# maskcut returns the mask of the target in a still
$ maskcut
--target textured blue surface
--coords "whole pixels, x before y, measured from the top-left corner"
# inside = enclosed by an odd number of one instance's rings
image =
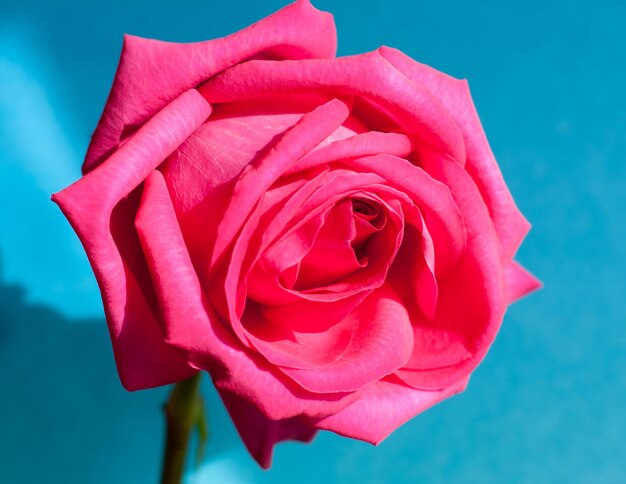
[[[339,32],[340,54],[363,52],[384,44],[400,48],[417,59],[459,77],[468,78],[488,136],[518,204],[534,227],[518,258],[544,281],[545,289],[511,307],[493,349],[473,377],[467,392],[430,410],[398,430],[378,448],[323,433],[311,445],[287,444],[278,447],[272,471],[261,472],[246,454],[214,392],[205,384],[213,435],[206,460],[190,481],[229,483],[299,482],[414,482],[487,483],[515,482],[626,483],[626,281],[626,162],[626,42],[623,32],[626,3],[597,1],[510,2],[316,0],[316,7],[334,12]],[[166,389],[127,394],[118,383],[97,289],[80,244],[48,195],[78,178],[80,162],[107,95],[115,69],[123,32],[175,41],[201,40],[230,33],[284,5],[281,1],[86,2],[5,0],[0,7],[0,374],[0,483],[132,483],[157,482],[163,427],[160,410]]]

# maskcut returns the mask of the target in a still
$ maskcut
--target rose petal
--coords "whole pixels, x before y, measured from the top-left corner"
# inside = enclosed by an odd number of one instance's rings
[[[281,138],[258,162],[248,165],[236,185],[229,204],[222,216],[222,222],[219,226],[211,265],[215,264],[222,256],[262,195],[282,174],[289,166],[332,133],[347,117],[350,109],[340,100],[334,99],[305,115],[298,123],[284,134]]]
[[[507,291],[507,300],[509,304],[512,303],[533,291],[539,289],[541,286],[541,282],[526,270],[518,263],[516,261],[512,261],[505,269],[505,275]]]
[[[358,400],[338,413],[322,419],[315,422],[316,427],[334,432],[347,437],[364,440],[376,445],[380,443],[393,431],[410,419],[434,405],[447,398],[464,390],[467,384],[467,379],[462,380],[441,390],[433,391],[420,390],[407,387],[390,380],[385,379],[374,383],[366,387]]]
[[[437,281],[435,277],[434,262],[434,252],[432,240],[425,225],[420,224],[416,227],[408,222],[405,226],[402,244],[391,268],[388,280],[400,294],[411,316],[413,311],[419,309],[427,318],[432,319],[435,313],[438,291]]]
[[[304,369],[318,368],[331,364],[343,356],[349,345],[356,327],[351,321],[342,321],[322,331],[298,331],[288,328],[288,324],[277,325],[263,317],[257,308],[249,304],[242,318],[247,337],[253,346],[272,364],[285,367]]]
[[[198,274],[205,285],[208,280],[209,265],[217,230],[222,218],[215,215],[224,212],[232,195],[233,185],[243,169],[260,152],[275,143],[275,138],[297,123],[305,112],[314,109],[325,101],[318,96],[291,96],[273,100],[271,109],[256,102],[219,105],[209,119],[170,156],[162,168],[187,245]]]
[[[253,405],[270,420],[280,420],[302,415],[313,417],[332,415],[359,398],[359,393],[313,393],[305,390],[283,375],[276,373],[276,368],[265,362],[258,355],[242,349],[237,341],[218,324],[213,324],[211,336],[212,346],[207,348],[205,353],[196,353],[188,355],[195,368],[209,371],[214,384],[219,391],[231,392]]]
[[[316,10],[308,0],[299,0],[268,17],[228,37],[204,42],[184,44],[163,42],[126,35],[117,72],[110,95],[88,151],[83,168],[84,174],[93,169],[125,138],[125,132],[143,124],[154,114],[183,92],[222,71],[248,58],[263,54],[271,58],[334,58],[336,47],[336,34],[333,19],[330,14]]]
[[[416,388],[433,390],[445,388],[469,374],[481,361],[493,341],[502,321],[506,305],[498,248],[499,242],[486,207],[474,182],[460,165],[449,159],[434,158],[425,162],[426,169],[446,184],[464,216],[467,233],[467,245],[463,258],[445,278],[439,280],[439,300],[435,316],[432,320],[414,318],[416,348],[412,360],[414,366],[424,368],[419,370],[401,370],[396,373],[404,382]],[[443,348],[436,341],[437,337],[447,341],[463,341],[459,344],[448,345]],[[424,335],[418,337],[417,333],[422,326],[426,329]],[[434,338],[430,338],[433,330],[442,332]],[[429,349],[424,343],[429,341],[433,344]]]
[[[466,169],[476,183],[493,219],[495,227],[502,245],[502,261],[510,261],[530,227],[528,223],[515,204],[508,188],[505,183],[498,165],[490,148],[470,94],[467,82],[463,80],[458,80],[415,61],[396,49],[384,47],[380,51],[383,57],[417,84],[428,89],[450,113],[454,118],[462,133],[466,151]],[[462,158],[455,159],[462,163]]]
[[[366,266],[358,260],[351,244],[352,239],[357,235],[352,210],[352,204],[348,199],[335,205],[328,214],[321,229],[317,234],[310,250],[301,261],[301,266],[295,289],[300,290],[326,286],[332,284],[344,277]]]
[[[297,266],[299,267],[302,260],[310,251],[318,235],[324,224],[327,214],[322,212],[312,217],[297,228],[282,237],[263,254],[256,265],[265,277],[257,282],[258,289],[257,294],[259,300],[265,300],[270,289],[269,279],[274,279],[279,286],[282,286],[279,281],[280,275],[285,271],[292,267]]]
[[[270,96],[283,93],[308,91],[331,92],[337,95],[366,99],[380,107],[379,112],[386,112],[407,133],[417,135],[426,145],[435,147],[457,159],[465,159],[465,150],[462,136],[456,123],[429,91],[412,82],[391,65],[379,52],[375,51],[367,54],[340,58],[330,61],[323,59],[311,59],[292,61],[279,61],[253,60],[231,68],[213,78],[198,89],[212,104],[217,103]]]
[[[137,186],[207,119],[211,112],[211,107],[195,89],[190,89],[174,100],[147,122],[139,131],[129,138],[125,145],[109,157],[99,170],[91,172],[55,196],[54,201],[60,201],[69,197],[75,197],[77,202],[72,210],[83,210],[90,214],[102,212],[102,206],[110,210],[120,199],[127,195]],[[98,197],[82,197],[77,193],[85,190],[87,185]]]
[[[149,275],[133,225],[134,211],[133,199],[129,199],[123,210],[114,212],[114,208],[137,187],[154,168],[158,165],[210,115],[210,106],[194,89],[177,98],[149,121],[101,166],[53,197],[76,231],[87,253],[100,287],[119,373],[124,387],[132,390],[167,384],[186,378],[195,372],[188,366],[184,354],[164,343],[160,322],[153,312],[149,293],[150,283],[146,286],[142,273]]]
[[[445,368],[453,366],[474,356],[467,348],[464,336],[454,331],[438,328],[428,327],[426,323],[420,324],[417,320],[413,327],[414,335],[414,346],[412,355],[403,368],[396,373],[402,380],[420,386],[420,374],[414,380],[414,375],[410,372],[404,370],[430,370],[438,368]]]
[[[210,118],[191,136],[185,141],[167,161],[163,169],[168,185],[175,189],[175,207],[178,214],[186,215],[200,205],[204,205],[207,198],[211,198],[212,205],[225,203],[213,194],[224,184],[230,182],[264,149],[275,142],[276,138],[297,123],[303,115],[328,102],[327,98],[320,96],[298,96],[273,98],[271,104],[259,100],[240,103],[231,103],[215,106]],[[230,194],[222,194],[223,199]],[[207,216],[206,210],[202,215]]]
[[[196,292],[200,282],[192,281],[193,271],[183,253],[179,251],[173,254],[163,253],[158,257],[159,242],[173,235],[164,234],[153,241],[150,251],[155,270],[159,270],[160,286],[163,290],[176,284],[182,273],[188,298],[172,302],[162,297],[162,304],[167,304],[167,313],[170,317],[166,321],[167,326],[168,342],[184,349],[194,368],[209,371],[216,386],[219,390],[232,392],[257,407],[261,413],[273,420],[290,418],[301,414],[315,417],[334,413],[358,398],[358,393],[348,394],[324,394],[307,392],[287,378],[279,374],[256,354],[247,352],[217,318],[211,317],[205,321],[202,316],[205,312],[201,295]],[[139,224],[145,232],[149,220],[150,210],[147,203],[155,203],[154,210],[164,209],[167,204],[162,200],[167,195],[159,188],[158,174],[150,177],[145,203]],[[150,344],[151,332],[140,333],[144,329],[141,318],[137,323],[137,337],[143,337],[142,344],[134,347],[135,352],[142,356],[137,350]],[[189,321],[175,319],[192,312],[197,324],[195,328],[180,327]],[[158,228],[172,229],[173,220],[165,218],[166,227],[157,219]],[[128,301],[131,306],[143,301],[141,297]],[[172,364],[171,359],[163,358],[162,365]],[[170,264],[181,264],[171,268]],[[146,314],[151,314],[146,307]]]
[[[351,274],[341,281],[324,287],[302,291],[286,288],[269,280],[265,290],[255,289],[255,299],[266,302],[269,298],[276,306],[261,306],[261,311],[264,317],[278,326],[302,333],[317,332],[325,330],[342,319],[374,289],[382,285],[387,271],[400,244],[402,233],[402,219],[397,210],[389,206],[388,211],[390,219],[389,228],[374,237],[368,249],[379,256],[370,258],[371,263],[359,273]],[[240,316],[245,304],[245,290],[242,282],[248,273],[243,262],[249,255],[250,249],[251,232],[258,224],[254,216],[249,219],[235,243],[230,261],[226,269],[226,279],[224,285],[228,299],[228,317],[235,333],[244,345],[254,347],[251,336],[247,329],[241,325]],[[323,212],[343,198],[352,196],[351,190],[364,184],[380,181],[379,177],[369,174],[351,174],[342,177],[340,169],[335,173],[331,173],[331,180],[313,193],[302,209],[302,215],[294,217],[298,222],[294,229],[307,222],[307,218],[316,217],[316,211]],[[390,191],[385,187],[373,186],[377,190]],[[280,290],[283,295],[283,301],[279,302]],[[263,227],[263,236],[267,233]],[[253,281],[256,287],[259,281]],[[275,230],[276,226],[267,228]]]
[[[370,293],[373,287],[360,287],[354,294],[344,295],[341,299],[320,302],[306,298],[306,293],[298,302],[277,306],[262,306],[260,310],[264,317],[274,324],[289,330],[301,333],[326,331],[343,319],[359,305]]]
[[[461,214],[447,186],[436,180],[422,169],[401,158],[384,154],[359,158],[347,162],[350,167],[363,171],[372,172],[384,178],[393,187],[405,193],[419,208],[434,242],[438,276],[445,275],[454,265],[462,254],[465,247],[466,235],[464,225]]]
[[[293,284],[281,284],[281,278],[287,270],[293,277],[297,276],[297,265],[313,243],[314,237],[322,223],[324,212],[312,213],[309,217],[301,218],[299,223],[291,227],[295,215],[303,204],[323,183],[325,179],[323,171],[320,175],[311,174],[306,180],[299,179],[268,191],[259,208],[261,214],[258,223],[249,229],[250,237],[243,245],[249,256],[254,251],[252,259],[240,269],[246,278],[248,289],[248,297],[262,304],[280,304],[289,294],[285,295],[284,288],[292,289]],[[276,248],[286,239],[293,235],[300,238],[300,247],[292,252],[290,257],[283,256]],[[249,233],[245,227],[241,235]],[[277,252],[273,258],[272,253]]]
[[[145,181],[141,204],[137,213],[135,224],[149,266],[159,303],[160,313],[164,319],[166,342],[194,351],[202,351],[206,346],[210,323],[201,286],[186,248],[163,176],[159,171],[153,171]]]
[[[404,365],[410,356],[413,344],[413,335],[409,318],[404,307],[399,299],[388,285],[374,292],[346,317],[346,321],[355,326],[351,342],[344,355],[337,361],[327,366],[310,370],[302,369],[282,368],[283,372],[292,378],[303,387],[314,392],[341,392],[358,390],[384,377]]]
[[[220,395],[247,449],[262,468],[267,469],[271,466],[273,447],[281,441],[294,440],[305,442],[311,441],[318,430],[310,426],[302,417],[279,420],[270,420],[258,411],[257,407],[226,391],[221,391]]]
[[[245,301],[245,293],[242,289],[242,283],[256,260],[248,258],[251,251],[253,256],[263,252],[263,247],[251,250],[250,242],[255,231],[260,227],[263,237],[272,231],[282,230],[284,226],[273,223],[266,228],[259,225],[259,215],[262,209],[259,206],[245,224],[234,245],[231,257],[224,269],[226,275],[224,280],[217,278],[212,294],[224,291],[227,297],[229,316],[234,330],[245,344],[245,335],[239,324],[238,319]],[[293,216],[297,223],[292,229],[296,229],[309,218],[315,216],[320,211],[324,211],[330,206],[356,189],[383,180],[379,177],[371,174],[348,174],[338,171],[329,174],[328,183],[321,186],[314,192]],[[372,267],[369,272],[372,276],[369,281],[367,287],[351,285],[346,291],[304,292],[281,288],[285,299],[275,302],[279,304],[293,303],[303,300],[332,302],[347,298],[368,288],[379,287],[384,279],[385,272]],[[392,259],[398,244],[388,244],[385,249],[392,252],[388,259]],[[264,297],[276,298],[281,295],[274,291],[269,295],[266,290]],[[265,241],[272,241],[272,237],[266,237]],[[320,311],[326,309],[320,305]],[[261,292],[255,295],[262,296]]]
[[[397,133],[385,133],[373,131],[354,135],[348,138],[336,141],[322,148],[312,151],[303,157],[287,171],[288,174],[308,169],[314,166],[348,158],[362,157],[370,155],[374,155],[383,153],[400,157],[404,157],[411,153],[412,149],[412,145],[410,140],[406,135]]]

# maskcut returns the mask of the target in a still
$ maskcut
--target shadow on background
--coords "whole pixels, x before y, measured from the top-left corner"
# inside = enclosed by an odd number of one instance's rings
[[[118,380],[105,322],[97,320],[71,321],[52,309],[25,303],[25,292],[21,287],[0,283],[0,374],[3,386],[0,409],[2,413],[0,483],[75,483],[156,482],[160,464],[164,427],[160,409],[167,395],[167,389],[162,388],[131,393],[125,391]],[[206,396],[212,433],[218,437],[209,446],[206,461],[236,442],[236,436],[216,394],[205,381],[204,392]]]

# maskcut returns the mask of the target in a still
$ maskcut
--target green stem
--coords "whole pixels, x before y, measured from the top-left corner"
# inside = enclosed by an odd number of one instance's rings
[[[199,395],[200,371],[197,374],[186,380],[176,383],[164,408],[166,419],[167,432],[161,479],[161,484],[180,484],[182,480],[186,455],[191,432],[197,424],[199,416],[203,412],[202,401]]]

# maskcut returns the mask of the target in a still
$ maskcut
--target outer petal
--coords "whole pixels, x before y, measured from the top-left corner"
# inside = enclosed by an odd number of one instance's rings
[[[264,470],[270,468],[274,445],[284,440],[294,440],[309,442],[314,436],[317,430],[309,425],[304,419],[297,417],[281,420],[271,420],[261,414],[255,406],[228,392],[221,391],[220,393],[226,407],[230,414],[241,437],[249,452]]]
[[[131,390],[167,384],[188,377],[194,372],[187,364],[183,354],[165,344],[158,317],[152,313],[153,299],[149,277],[133,225],[136,196],[125,199],[144,179],[160,163],[210,115],[210,107],[194,89],[182,95],[156,115],[104,164],[69,187],[53,196],[76,231],[87,253],[100,287],[120,377],[125,387]]]
[[[468,379],[464,379],[446,388],[436,391],[427,391],[410,388],[398,383],[390,378],[376,382],[365,389],[358,400],[343,410],[334,415],[322,419],[316,422],[316,427],[332,431],[344,436],[367,441],[376,445],[383,441],[391,432],[410,419],[437,403],[465,389]]]
[[[513,260],[505,269],[505,276],[507,288],[507,299],[509,304],[523,297],[529,293],[540,288],[542,283],[520,265],[520,264]]]
[[[261,357],[242,348],[232,335],[218,324],[213,324],[211,332],[207,337],[210,341],[206,354],[195,354],[189,355],[195,367],[209,372],[217,389],[221,392],[230,392],[256,406],[261,413],[271,420],[281,420],[300,415],[315,417],[332,415],[359,398],[359,393],[336,393],[332,394],[314,393],[304,390],[284,376],[277,374],[276,369],[264,362]]]
[[[384,58],[418,85],[426,87],[450,113],[461,130],[465,144],[466,154],[466,169],[475,181],[492,217],[502,248],[502,261],[510,261],[530,227],[528,223],[515,204],[488,143],[470,94],[467,82],[453,78],[434,69],[418,63],[398,50],[384,47],[379,50]]]
[[[169,43],[126,35],[118,70],[103,115],[95,132],[82,170],[87,173],[100,163],[125,137],[181,93],[222,71],[248,58],[262,54],[271,58],[299,59],[304,58],[333,58],[336,50],[336,34],[333,20],[330,14],[316,10],[308,0],[299,0],[268,17],[228,37],[205,42],[186,44]]]
[[[324,93],[333,93],[337,96],[354,96],[359,108],[364,108],[363,102],[376,113],[370,118],[374,123],[378,118],[386,117],[404,132],[419,137],[421,142],[416,145],[418,152],[423,144],[434,147],[456,159],[465,159],[465,150],[462,135],[457,125],[448,112],[428,90],[410,81],[376,51],[357,56],[339,58],[332,61],[321,59],[282,61],[252,60],[229,69],[200,86],[199,90],[212,104],[237,100],[271,96],[278,94],[308,91],[313,90]]]

